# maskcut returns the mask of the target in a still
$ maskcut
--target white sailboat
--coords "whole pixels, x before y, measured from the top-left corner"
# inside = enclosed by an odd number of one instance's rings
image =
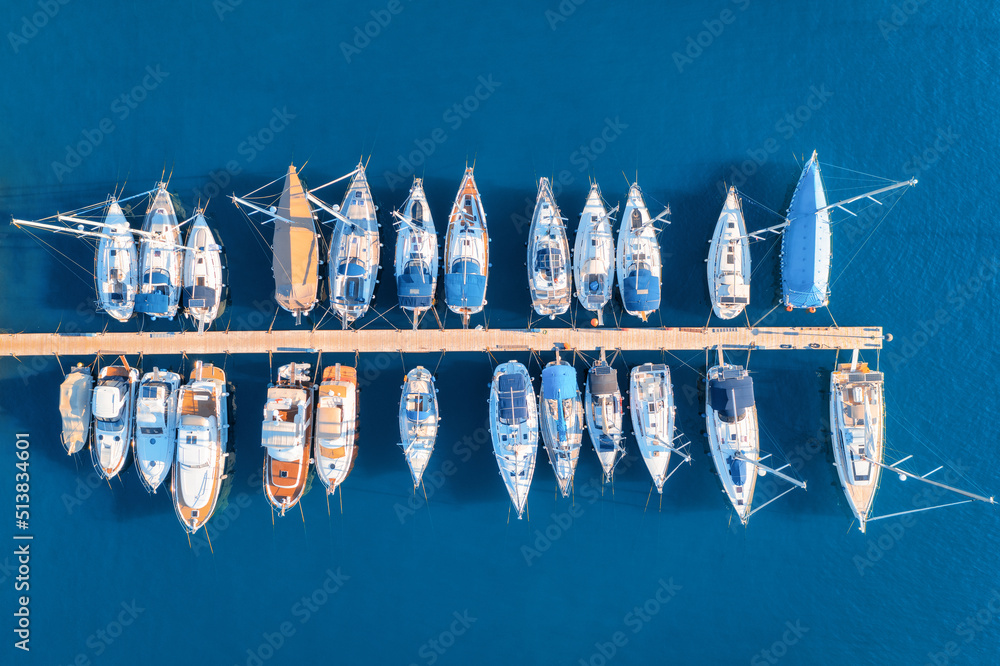
[[[297,324],[314,309],[318,301],[318,273],[320,237],[308,193],[304,188],[294,165],[290,165],[284,179],[283,189],[277,200],[270,198],[276,204],[265,207],[244,197],[231,196],[233,203],[252,212],[264,215],[267,222],[273,223],[272,253],[272,268],[275,285],[275,299],[279,307],[294,315]]]
[[[371,303],[378,277],[381,247],[376,207],[366,178],[364,165],[359,163],[354,172],[339,211],[330,209],[336,220],[330,244],[328,262],[331,306],[334,312],[341,320],[345,328],[366,313]]]
[[[153,372],[144,374],[139,384],[136,408],[135,460],[140,480],[148,492],[154,493],[165,480],[170,471],[174,459],[176,440],[177,399],[181,378],[179,374],[154,368]]]
[[[547,364],[542,373],[542,382],[539,408],[542,438],[561,493],[564,497],[568,497],[571,490],[581,447],[584,424],[584,412],[575,370],[571,365],[562,360],[556,350],[556,360]]]
[[[539,179],[538,194],[530,228],[527,249],[528,283],[534,311],[538,314],[552,319],[568,311],[571,299],[572,275],[568,241],[565,226],[565,220],[561,215],[547,178],[543,177]]]
[[[678,467],[668,473],[671,454],[676,453],[690,463],[692,457],[684,451],[685,445],[678,445],[678,436],[676,432],[676,409],[669,367],[664,364],[647,364],[632,368],[630,376],[630,408],[633,427],[639,449],[658,493],[662,495],[665,482]]]
[[[616,263],[614,238],[612,230],[613,215],[617,210],[617,206],[609,211],[604,204],[597,182],[591,186],[579,223],[574,246],[573,264],[577,298],[585,309],[596,314],[598,325],[603,325],[603,310],[612,297]]]
[[[94,420],[94,436],[91,450],[93,463],[99,475],[107,480],[115,477],[125,466],[132,443],[136,389],[139,378],[139,369],[129,368],[126,364],[106,366],[100,370],[97,383],[92,395],[92,412]]]
[[[322,381],[318,390],[318,402],[315,419],[313,455],[317,475],[329,494],[333,493],[347,478],[354,466],[358,452],[359,397],[356,368],[335,364],[324,369]]]
[[[176,516],[186,531],[193,534],[211,518],[216,508],[223,481],[226,477],[225,469],[228,456],[228,416],[226,376],[222,369],[197,360],[190,374],[188,383],[178,389],[176,451],[172,469],[171,490]]]
[[[662,268],[661,255],[657,237],[656,223],[667,218],[670,212],[669,205],[657,218],[651,218],[641,192],[637,184],[633,183],[630,188],[619,231],[617,254],[617,278],[624,308],[627,313],[646,321],[649,315],[659,309],[660,303]]]
[[[536,463],[539,428],[537,404],[530,376],[524,365],[514,360],[498,365],[493,375],[490,397],[490,431],[500,475],[507,489],[518,519],[524,514]]]
[[[439,417],[437,395],[433,376],[425,367],[418,366],[407,373],[402,392],[399,409],[399,426],[401,441],[399,445],[402,449],[410,470],[415,490],[420,485],[422,477],[434,449],[438,432]]]
[[[489,240],[486,224],[486,218],[479,192],[474,179],[473,168],[467,167],[450,214],[445,244],[444,271],[445,301],[450,310],[462,316],[463,326],[468,326],[470,316],[482,311],[486,303],[485,297],[489,270]]]
[[[749,303],[750,293],[751,261],[749,243],[740,198],[734,187],[730,187],[724,205],[713,234],[707,261],[708,285],[714,313],[721,319],[731,319],[742,313]]]
[[[166,183],[160,182],[157,186],[144,220],[139,255],[139,290],[136,299],[136,311],[147,314],[154,319],[162,317],[172,319],[177,313],[180,301],[183,259],[179,227],[171,196],[166,189]]]
[[[60,398],[59,403],[62,425],[60,436],[62,444],[68,455],[72,455],[86,448],[90,441],[91,433],[91,405],[94,380],[91,368],[80,363],[69,372],[60,386]]]
[[[872,371],[866,362],[859,362],[859,350],[854,350],[850,364],[839,364],[831,374],[830,393],[830,419],[834,460],[841,486],[862,533],[866,531],[867,524],[872,521],[974,501],[981,501],[993,504],[995,499],[949,486],[927,478],[942,467],[921,475],[902,470],[898,466],[913,456],[908,456],[893,464],[884,464],[885,433],[884,374],[878,371]],[[903,480],[912,479],[965,496],[966,500],[873,517],[871,513],[883,468],[895,473]]]
[[[220,310],[225,288],[223,281],[222,250],[206,220],[203,209],[195,210],[193,223],[188,232],[184,254],[183,275],[182,279],[185,313],[197,326],[199,333],[211,327]]]
[[[611,483],[615,467],[624,456],[623,409],[622,395],[618,385],[617,371],[606,362],[603,348],[600,360],[589,369],[586,383],[584,401],[587,425],[591,441],[603,469],[603,480]]]
[[[409,195],[400,212],[393,213],[399,223],[394,262],[397,291],[400,307],[410,312],[415,330],[418,326],[421,316],[434,305],[439,261],[437,235],[430,209],[420,178],[414,178]]]
[[[118,321],[129,321],[135,310],[139,271],[135,239],[118,201],[111,197],[106,204],[107,208],[103,221],[99,222],[72,215],[56,215],[57,220],[75,225],[75,227],[63,226],[39,222],[13,219],[11,223],[18,227],[36,228],[59,233],[64,233],[84,238],[94,238],[98,240],[95,258],[95,277],[99,308]],[[106,205],[102,204],[77,211],[77,215]],[[136,196],[145,196],[150,193],[144,193]],[[86,226],[97,230],[87,230]]]

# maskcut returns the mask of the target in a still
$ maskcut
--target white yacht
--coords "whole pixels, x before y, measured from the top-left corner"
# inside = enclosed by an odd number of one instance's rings
[[[486,218],[479,192],[473,174],[473,168],[467,167],[450,214],[445,244],[444,271],[445,302],[450,310],[462,316],[463,326],[468,326],[469,317],[482,311],[486,303],[485,297],[487,285],[489,264],[489,240],[486,224]]]
[[[664,484],[669,475],[668,470],[672,452],[676,452],[690,462],[690,456],[675,446],[675,421],[676,411],[669,367],[664,364],[651,364],[647,363],[633,368],[630,375],[630,407],[633,429],[641,455],[649,471],[658,493],[662,494]]]
[[[378,277],[380,261],[380,244],[377,212],[365,173],[364,165],[359,163],[352,177],[336,219],[330,245],[328,262],[331,306],[334,312],[341,320],[344,328],[365,315],[371,303]]]
[[[616,369],[606,363],[603,349],[600,360],[592,366],[588,372],[584,399],[587,425],[591,441],[602,466],[604,482],[612,481],[615,467],[624,455],[623,412],[623,400],[618,384]]]
[[[181,379],[179,374],[154,368],[153,372],[144,374],[139,384],[136,411],[135,460],[141,482],[148,492],[154,493],[166,479],[174,459],[176,439],[177,397]]]
[[[133,437],[135,395],[139,376],[139,370],[125,365],[112,365],[100,369],[97,384],[92,395],[92,412],[94,420],[94,432],[91,450],[93,462],[96,470],[104,479],[114,478],[125,466]]]
[[[528,283],[534,311],[538,314],[552,319],[568,311],[571,299],[572,275],[569,248],[564,220],[555,201],[548,178],[542,177],[539,181],[538,194],[530,228],[527,249]]]
[[[143,224],[139,263],[139,290],[136,300],[136,311],[147,314],[154,319],[161,317],[171,319],[176,315],[180,304],[183,257],[179,227],[172,199],[166,188],[166,184],[161,182],[153,195]]]
[[[359,398],[356,368],[336,364],[325,368],[319,389],[314,431],[314,456],[316,473],[328,494],[332,494],[346,480],[356,462],[359,416]]]
[[[113,199],[109,203],[97,248],[96,269],[97,289],[100,306],[105,312],[118,321],[128,321],[134,313],[138,289],[139,269],[135,240],[133,234],[118,202]]]
[[[584,424],[583,407],[575,370],[571,365],[561,360],[557,351],[555,361],[549,363],[542,372],[541,395],[539,409],[542,438],[562,495],[567,498],[571,490],[581,447]]]
[[[429,205],[423,189],[422,179],[415,177],[409,195],[400,212],[394,213],[399,223],[396,245],[394,265],[399,303],[401,308],[411,313],[414,329],[418,326],[421,315],[434,305],[439,263],[437,235]]]
[[[613,216],[617,206],[609,212],[604,203],[597,182],[591,186],[580,220],[575,240],[573,264],[577,298],[586,310],[594,312],[599,325],[603,325],[603,309],[611,299],[615,275],[615,244],[612,229]]]
[[[660,303],[662,264],[655,223],[669,213],[669,206],[658,218],[651,218],[638,185],[631,184],[619,231],[617,254],[617,277],[625,312],[646,321],[649,314],[659,309]]]
[[[400,444],[411,472],[414,488],[419,487],[424,473],[434,448],[438,432],[439,417],[437,395],[434,379],[430,371],[420,365],[407,373],[403,387],[399,409],[399,427],[401,440]]]
[[[743,367],[724,363],[720,357],[720,364],[709,368],[706,392],[706,425],[711,455],[724,490],[744,526],[749,519],[757,475],[755,465],[760,456],[758,425],[752,379]]]
[[[288,509],[295,506],[304,494],[311,460],[310,453],[313,425],[313,404],[314,388],[309,372],[311,365],[292,363],[279,367],[277,383],[269,387],[263,413],[261,445],[265,448],[263,471],[263,486],[265,494],[274,509],[283,516]]]
[[[196,324],[199,333],[209,328],[219,314],[225,287],[223,281],[222,250],[206,220],[203,209],[198,209],[195,213],[194,220],[188,232],[184,253],[183,276],[183,298],[186,315]]]
[[[866,363],[858,363],[856,349],[851,364],[840,364],[831,375],[830,416],[834,459],[841,485],[862,532],[865,532],[879,482],[883,455],[884,428],[883,373],[871,371]]]
[[[539,429],[537,405],[530,376],[524,365],[514,360],[498,365],[493,376],[490,397],[490,430],[500,475],[503,480],[519,519],[524,514],[535,467]]]
[[[707,263],[708,285],[714,313],[721,319],[731,319],[742,313],[749,303],[750,293],[751,264],[750,249],[740,198],[734,187],[730,188],[711,241]]]
[[[68,454],[72,455],[86,448],[90,441],[91,433],[91,405],[94,380],[91,368],[80,363],[68,373],[60,386],[60,398],[59,405],[62,423],[61,438],[62,445]]]
[[[226,476],[226,462],[228,455],[228,418],[226,376],[223,369],[196,360],[188,382],[178,390],[176,453],[173,464],[171,488],[175,512],[186,532],[195,533],[210,519],[217,505],[222,483]]]

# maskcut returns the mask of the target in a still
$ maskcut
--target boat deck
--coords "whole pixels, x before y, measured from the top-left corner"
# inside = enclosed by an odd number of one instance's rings
[[[135,354],[260,354],[312,350],[332,352],[388,352],[429,353],[447,351],[459,352],[548,351],[556,347],[568,349],[674,350],[739,349],[782,350],[829,349],[881,349],[883,342],[882,327],[706,328],[610,328],[490,329],[435,329],[295,330],[162,333],[109,332],[70,335],[43,333],[0,334],[0,355],[17,357],[36,356],[81,356]]]

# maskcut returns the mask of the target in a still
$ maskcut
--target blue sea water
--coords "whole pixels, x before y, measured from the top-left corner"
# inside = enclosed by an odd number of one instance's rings
[[[665,262],[662,316],[650,325],[703,326],[710,309],[703,261],[727,181],[772,210],[786,207],[803,157],[883,176],[921,179],[886,216],[834,225],[832,315],[840,325],[879,325],[894,336],[878,359],[887,376],[888,442],[895,459],[914,452],[911,466],[992,494],[997,488],[997,223],[994,215],[999,9],[989,2],[645,2],[631,6],[598,0],[451,4],[400,0],[282,5],[251,0],[145,3],[7,2],[1,10],[0,217],[36,218],[101,200],[116,186],[129,193],[149,188],[165,171],[185,208],[204,200],[227,251],[233,298],[221,325],[266,329],[274,314],[269,254],[224,195],[247,192],[281,175],[293,160],[314,185],[342,175],[363,156],[384,218],[383,283],[375,304],[380,313],[395,305],[388,211],[402,203],[412,174],[422,175],[441,229],[465,164],[474,161],[493,240],[488,325],[524,327],[529,310],[523,246],[537,176],[552,176],[561,208],[574,227],[592,177],[615,203],[636,173],[655,213],[669,201],[674,221],[660,236]],[[225,504],[208,533],[187,541],[163,492],[147,497],[131,468],[110,485],[94,482],[88,458],[69,459],[58,444],[57,387],[63,373],[53,359],[0,359],[0,485],[6,534],[14,534],[15,433],[31,434],[30,653],[15,649],[16,543],[7,536],[0,552],[2,664],[279,664],[308,662],[430,664],[995,664],[1000,662],[1000,521],[995,507],[971,504],[872,523],[864,536],[852,524],[829,455],[826,388],[832,352],[752,353],[764,448],[790,459],[809,482],[737,527],[705,453],[699,380],[707,362],[702,352],[626,354],[618,368],[663,358],[672,366],[681,427],[693,442],[694,463],[671,477],[660,504],[633,444],[612,488],[600,488],[600,468],[588,444],[582,453],[574,499],[557,498],[551,469],[540,453],[527,520],[511,520],[485,429],[491,358],[449,353],[438,366],[442,428],[423,491],[414,495],[398,442],[395,413],[403,373],[418,364],[436,368],[439,356],[362,355],[361,455],[342,495],[328,506],[315,487],[294,514],[273,520],[260,487],[260,413],[270,373],[267,357],[220,357],[234,386],[235,463]],[[0,326],[6,331],[103,330],[108,320],[92,312],[91,251],[76,239],[35,239],[5,226],[0,229]],[[776,302],[778,250],[771,241],[755,245],[751,321],[764,317]],[[884,515],[928,503],[922,487],[885,477],[876,508]],[[830,314],[775,311],[770,325],[828,325]],[[825,172],[831,195],[866,178],[829,167]],[[763,206],[747,205],[748,225],[756,229],[778,222]],[[142,366],[181,367],[180,358],[146,358]],[[762,479],[756,503],[778,494]],[[290,316],[279,312],[274,327],[292,328]],[[177,323],[157,322],[146,329],[177,330]],[[355,358],[324,353],[323,364]],[[406,325],[397,308],[387,321]]]

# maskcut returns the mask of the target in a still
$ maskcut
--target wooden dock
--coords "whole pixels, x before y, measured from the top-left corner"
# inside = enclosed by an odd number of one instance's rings
[[[560,328],[520,330],[500,329],[397,330],[393,329],[331,330],[217,331],[203,333],[117,332],[74,334],[24,333],[18,334],[0,334],[0,355],[20,357],[37,356],[87,356],[129,354],[163,355],[198,354],[259,354],[312,351],[361,353],[398,352],[412,353],[549,351],[556,347],[586,351],[600,349],[629,351],[640,350],[696,350],[713,349],[721,345],[723,349],[790,350],[823,349],[878,349],[882,347],[883,336],[881,327],[705,328],[667,328],[618,329],[602,328],[576,329]]]

